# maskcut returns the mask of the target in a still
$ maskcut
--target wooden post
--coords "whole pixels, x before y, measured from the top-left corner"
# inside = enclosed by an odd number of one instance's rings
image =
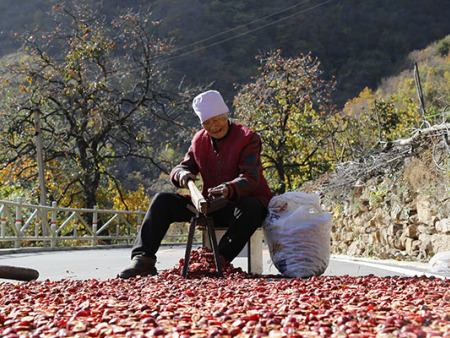
[[[47,202],[46,199],[46,190],[45,177],[44,168],[43,155],[42,136],[40,124],[40,120],[39,116],[40,110],[35,108],[34,112],[35,134],[36,138],[35,143],[36,141],[36,147],[38,167],[39,174],[40,192],[40,204],[45,206]]]
[[[44,167],[43,153],[42,138],[42,134],[40,120],[40,110],[35,108],[34,112],[35,134],[36,138],[35,141],[36,145],[36,149],[38,168],[39,179],[40,191],[40,205],[45,206],[47,205],[46,185]],[[44,237],[48,235],[48,222],[46,213],[42,212],[42,234]]]
[[[426,123],[426,115],[425,104],[423,95],[423,91],[420,79],[420,76],[418,66],[416,61],[414,64],[414,76],[416,88],[419,100],[420,105],[420,109],[424,120]]]

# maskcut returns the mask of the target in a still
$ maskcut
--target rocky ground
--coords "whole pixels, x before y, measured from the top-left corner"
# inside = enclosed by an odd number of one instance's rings
[[[334,217],[332,232],[332,252],[356,256],[404,259],[426,261],[438,252],[450,251],[450,153],[449,124],[445,124],[439,128],[435,128],[429,132],[418,134],[410,139],[397,142],[379,149],[360,161],[344,163],[336,168],[334,172],[326,174],[315,181],[306,183],[300,190],[307,192],[320,192],[325,209],[333,213]]]

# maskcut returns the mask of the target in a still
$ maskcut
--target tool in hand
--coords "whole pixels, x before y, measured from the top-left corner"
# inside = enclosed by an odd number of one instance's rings
[[[218,209],[224,206],[228,202],[222,197],[213,198],[208,200],[202,195],[193,181],[189,179],[188,185],[191,195],[192,202],[195,208],[194,212],[196,215],[192,217],[189,228],[188,240],[186,248],[184,264],[182,275],[185,279],[187,277],[189,265],[190,255],[192,248],[192,244],[196,227],[202,228],[207,230],[215,259],[216,267],[218,277],[223,277],[222,265],[221,265],[213,221],[212,217],[206,215],[207,213]],[[198,273],[205,273],[203,270]]]

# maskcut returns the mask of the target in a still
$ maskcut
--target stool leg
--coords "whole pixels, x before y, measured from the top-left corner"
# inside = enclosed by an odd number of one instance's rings
[[[192,249],[192,245],[194,236],[195,229],[197,225],[197,218],[193,217],[191,220],[190,224],[189,229],[188,239],[186,247],[184,264],[182,274],[183,278],[186,278],[187,276],[190,258],[190,254]]]
[[[218,249],[217,241],[215,233],[215,231],[212,218],[207,217],[207,227],[211,245],[213,249],[214,258],[215,258],[216,265],[218,277],[223,277],[223,274],[222,265],[220,261],[220,257]]]
[[[255,274],[262,274],[263,272],[262,246],[263,234],[262,229],[258,228],[251,237],[248,242],[248,254],[247,252],[248,260],[248,272]]]

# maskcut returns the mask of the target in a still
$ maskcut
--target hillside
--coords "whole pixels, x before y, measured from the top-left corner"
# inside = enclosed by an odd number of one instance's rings
[[[337,137],[328,139],[331,152],[324,157],[326,167],[321,167],[321,173],[345,158],[360,164],[390,149],[379,150],[381,145],[389,146],[392,140],[407,137],[416,131],[443,118],[444,122],[448,122],[449,86],[449,37],[424,51],[414,52],[416,57],[405,54],[416,46],[427,45],[450,30],[445,14],[450,4],[443,1],[383,1],[361,2],[349,0],[284,4],[280,2],[256,1],[243,2],[231,1],[157,1],[151,3],[155,17],[163,18],[161,25],[145,19],[151,29],[155,27],[174,39],[174,51],[172,55],[159,54],[169,58],[156,61],[167,65],[170,76],[164,75],[164,80],[184,77],[187,83],[205,83],[217,81],[213,86],[223,91],[229,105],[236,93],[233,83],[244,83],[257,74],[255,56],[260,51],[280,47],[286,57],[307,50],[312,50],[312,55],[319,55],[326,77],[336,74],[339,85],[335,98],[338,103],[348,102],[342,110],[333,110],[339,118],[328,119],[330,111],[324,111],[325,120],[330,122],[331,133]],[[46,17],[53,1],[37,0],[16,2],[25,6],[22,10],[9,0],[5,0],[1,7],[3,40],[7,40],[2,51],[8,53],[7,43],[13,51],[11,36],[17,27],[40,25],[43,32],[53,25]],[[114,177],[132,182],[125,189],[139,189],[139,193],[147,196],[154,181],[161,187],[160,168],[147,169],[141,162],[120,160],[118,166],[124,169]],[[422,112],[417,103],[412,65],[418,61],[423,77],[427,112]],[[102,2],[101,13],[108,18],[132,4],[146,13],[145,1],[123,2],[112,1]],[[168,149],[164,159],[174,163],[181,159],[183,151]],[[166,134],[157,139],[156,133],[145,133],[155,137],[156,144],[169,147]],[[30,141],[30,162],[35,163],[34,147]],[[313,135],[298,132],[305,142],[309,142]],[[37,189],[31,190],[37,180],[30,180],[25,187],[35,193]],[[350,196],[359,183],[353,182],[346,194]],[[333,199],[335,192],[330,191],[331,201],[342,202],[342,196]],[[10,69],[7,60],[12,54],[3,59],[3,69]],[[383,77],[394,71],[402,76],[393,78]],[[5,112],[13,101],[3,100]],[[46,35],[36,35],[47,44],[49,40]],[[415,154],[414,150],[420,145],[415,145],[405,153]],[[4,132],[6,145],[10,145],[8,133]],[[70,19],[67,26],[79,28]],[[64,46],[68,40],[65,34],[61,40]],[[5,145],[3,153],[7,154],[11,147]],[[7,78],[3,83],[5,88],[11,84]],[[109,193],[101,197],[109,203]],[[101,26],[98,31],[102,34],[107,31]],[[56,183],[53,189],[64,191]],[[85,34],[77,34],[83,41]],[[311,163],[316,163],[309,157],[305,158]],[[301,110],[300,116],[305,116],[305,110]],[[124,168],[132,162],[137,165]],[[144,43],[137,45],[148,46],[153,44]],[[19,178],[15,177],[10,181],[17,182]],[[132,33],[133,29],[120,31]],[[58,110],[65,117],[67,112]],[[175,46],[187,46],[180,50]],[[59,175],[64,179],[70,175]],[[364,182],[368,181],[370,177],[364,177]],[[94,103],[101,101],[91,98]],[[106,192],[107,183],[102,187]],[[84,53],[87,48],[79,48]],[[20,86],[10,86],[15,90]],[[429,144],[422,149],[430,149]],[[26,141],[32,140],[29,134]],[[75,105],[67,104],[70,109]],[[371,190],[362,194],[371,194]]]
[[[404,63],[404,57],[413,50],[423,48],[431,42],[441,38],[450,33],[450,24],[445,13],[450,12],[449,1],[389,0],[367,1],[346,0],[330,1],[257,1],[193,1],[188,8],[182,1],[172,2],[156,0],[154,13],[160,13],[164,20],[161,28],[174,38],[178,45],[185,46],[212,36],[218,36],[185,49],[181,53],[197,52],[172,60],[169,65],[178,75],[188,74],[189,79],[200,82],[216,81],[216,87],[226,92],[228,98],[233,91],[233,83],[247,83],[259,65],[254,61],[255,54],[273,49],[281,49],[286,57],[310,51],[321,59],[327,77],[335,75],[338,81],[338,89],[334,97],[339,105],[358,94],[364,87],[375,88],[383,78],[396,73],[400,67],[411,66]],[[249,24],[252,20],[274,14],[269,18]],[[300,4],[281,14],[281,10]],[[228,32],[234,26],[240,29]]]
[[[339,84],[334,98],[339,105],[343,105],[347,99],[354,97],[365,87],[375,88],[382,79],[398,71],[399,67],[410,67],[404,61],[404,57],[413,50],[423,48],[432,41],[439,39],[450,33],[450,22],[447,15],[450,11],[450,3],[446,0],[396,0],[358,1],[354,0],[302,1],[263,0],[257,1],[167,1],[158,0],[152,1],[136,0],[132,1],[104,0],[101,12],[109,17],[128,7],[153,12],[154,19],[161,19],[160,31],[174,39],[174,51],[172,57],[160,61],[166,64],[175,80],[185,76],[185,81],[195,83],[215,83],[215,87],[223,92],[230,103],[235,94],[234,83],[242,84],[248,82],[258,66],[254,55],[273,49],[282,49],[285,56],[295,55],[310,51],[322,61],[326,76],[336,75]],[[1,56],[11,52],[19,47],[13,39],[13,33],[26,27],[31,28],[39,25],[44,32],[54,25],[48,14],[53,0],[3,0],[0,5],[0,36]]]
[[[335,170],[324,175],[315,181],[304,184],[299,190],[307,192],[320,192],[326,210],[333,212],[332,247],[333,253],[344,253],[349,255],[426,261],[436,253],[450,250],[450,112],[449,108],[450,96],[448,83],[450,74],[450,36],[443,40],[432,44],[423,50],[415,51],[408,56],[410,60],[419,64],[423,73],[422,82],[428,116],[422,116],[430,120],[422,120],[421,127],[414,130],[406,137],[388,142],[381,142],[372,147],[363,157],[336,165]],[[393,100],[397,106],[416,100],[417,95],[414,83],[412,69],[385,80],[370,99],[374,100]],[[348,103],[346,111],[364,111],[370,104],[368,99],[362,95]],[[427,122],[434,120],[434,126]]]
[[[322,176],[319,180],[305,184],[300,190],[307,192],[320,192],[326,209],[334,214],[332,233],[332,253],[359,256],[415,260],[427,260],[436,253],[450,250],[450,149],[449,145],[450,123],[426,135],[420,135],[407,144],[393,147],[388,151],[381,151],[372,155],[370,161],[358,163],[347,162],[338,167],[335,171]]]

